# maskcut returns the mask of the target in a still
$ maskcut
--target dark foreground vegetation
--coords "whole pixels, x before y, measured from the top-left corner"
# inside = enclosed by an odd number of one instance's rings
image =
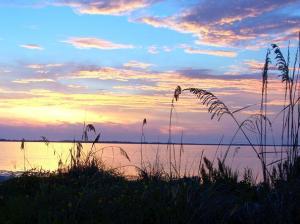
[[[79,166],[71,168],[68,172],[44,173],[37,173],[27,172],[23,176],[11,179],[0,184],[0,223],[118,223],[273,223],[300,223],[300,159],[295,166],[286,181],[274,181],[274,185],[260,184],[254,184],[250,172],[246,171],[242,180],[238,180],[236,173],[225,167],[219,162],[218,168],[213,168],[208,160],[204,159],[204,163],[201,172],[202,177],[170,178],[161,173],[149,175],[145,172],[140,172],[139,178],[135,180],[128,180],[118,173],[107,171],[102,167],[93,163],[83,167]]]

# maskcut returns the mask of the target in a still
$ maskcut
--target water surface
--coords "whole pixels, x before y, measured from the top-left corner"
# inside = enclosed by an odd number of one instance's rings
[[[0,170],[13,171],[20,171],[32,169],[40,169],[53,171],[57,169],[59,159],[65,164],[70,164],[70,149],[74,147],[74,143],[50,143],[47,145],[41,142],[26,142],[24,151],[20,149],[21,142],[0,142]],[[102,159],[106,166],[112,168],[119,168],[123,171],[125,175],[136,175],[136,170],[135,166],[140,167],[141,163],[141,144],[126,144],[100,143],[95,145],[94,151],[97,151],[96,156]],[[197,174],[201,157],[206,157],[211,160],[215,159],[215,165],[218,158],[223,158],[228,146],[224,145],[219,147],[215,145],[183,145],[183,150],[181,150],[181,163],[180,160],[180,145],[174,145],[172,148],[172,159],[173,163],[182,174],[196,175]],[[226,160],[226,164],[242,173],[245,168],[252,168],[254,175],[260,175],[260,163],[250,146],[232,146]],[[169,171],[169,162],[168,164],[169,152],[166,144],[145,144],[142,146],[143,158],[143,163],[148,166],[150,164],[159,164]],[[86,154],[90,149],[93,144],[85,143],[83,146],[83,153]],[[279,158],[279,154],[269,154],[268,162],[271,162]],[[119,147],[126,151],[130,159],[130,161],[121,153]],[[274,147],[269,147],[270,152],[274,150]],[[25,152],[25,161],[24,159]]]

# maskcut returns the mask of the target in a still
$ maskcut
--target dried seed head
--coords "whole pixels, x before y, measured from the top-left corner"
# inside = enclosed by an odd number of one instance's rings
[[[179,94],[180,95],[182,91],[180,86],[177,86],[174,92],[174,97],[177,102],[179,98]]]
[[[23,150],[25,149],[25,139],[23,138],[22,140],[20,149]]]

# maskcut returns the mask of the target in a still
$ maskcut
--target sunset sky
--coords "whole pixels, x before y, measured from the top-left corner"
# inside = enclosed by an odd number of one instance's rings
[[[300,1],[282,0],[253,0],[247,1],[225,0],[113,0],[0,0],[0,50],[0,138],[13,139],[39,139],[44,136],[51,140],[58,140],[80,138],[83,122],[93,123],[102,134],[102,140],[140,141],[142,121],[147,117],[147,123],[145,127],[146,141],[167,141],[170,105],[176,86],[202,88],[211,91],[234,110],[247,105],[260,102],[261,73],[266,52],[272,42],[278,44],[285,55],[290,40],[291,56],[295,54],[300,26]],[[233,134],[236,127],[229,117],[224,116],[220,122],[211,121],[206,108],[200,105],[195,97],[184,93],[176,104],[173,119],[174,140],[183,132],[184,142],[215,143],[225,134],[225,139]],[[271,68],[269,87],[269,100],[270,116],[279,111],[282,105],[283,94],[281,90],[283,85],[277,73]],[[239,120],[255,112],[260,108],[254,106],[240,113]]]

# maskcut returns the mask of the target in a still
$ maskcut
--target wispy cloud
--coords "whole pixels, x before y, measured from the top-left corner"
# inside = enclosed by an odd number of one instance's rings
[[[217,91],[219,93],[223,95],[242,94],[258,94],[260,90],[256,87],[260,85],[260,77],[257,72],[253,73],[252,68],[245,66],[244,70],[241,69],[239,74],[232,75],[233,70],[229,75],[219,74],[214,76],[215,71],[204,69],[195,69],[197,70],[188,69],[173,71],[163,71],[157,72],[149,70],[138,70],[134,68],[101,67],[89,66],[91,67],[80,67],[76,70],[72,72],[69,72],[65,75],[58,78],[65,81],[70,80],[78,80],[75,82],[82,82],[79,80],[85,80],[86,83],[90,78],[94,84],[97,80],[108,81],[115,83],[110,88],[117,90],[144,91],[154,95],[158,93],[170,93],[173,88],[179,84],[183,86],[194,87]],[[274,85],[277,88],[282,83],[278,82],[278,84]],[[250,74],[248,75],[241,75],[242,72],[246,72],[242,74]],[[273,91],[270,86],[270,93]],[[269,80],[271,84],[273,80]]]
[[[88,87],[86,86],[80,85],[70,84],[66,86],[70,87],[68,88],[79,89],[85,89]]]
[[[146,69],[154,65],[152,64],[146,63],[133,60],[132,60],[128,62],[123,64],[124,67],[133,68]]]
[[[54,63],[56,64],[29,64],[25,67],[32,69],[39,69],[50,68],[61,67],[65,64],[58,63]]]
[[[159,52],[158,47],[153,45],[151,46],[149,46],[148,49],[148,53],[153,54],[158,54]]]
[[[201,54],[217,56],[222,57],[236,57],[237,55],[237,53],[233,51],[217,50],[208,50],[196,48],[191,47],[187,46],[184,46],[184,52],[188,53],[189,54]]]
[[[241,73],[248,74],[261,74],[262,71],[264,67],[264,62],[259,61],[255,60],[245,60],[240,63],[235,64],[227,66],[227,71],[223,74],[232,75],[240,75]],[[272,73],[276,72],[277,69],[275,64],[269,64],[268,70],[270,74],[272,71]],[[291,70],[293,69],[292,67]]]
[[[127,14],[138,9],[145,8],[158,1],[159,0],[115,0],[111,1],[103,0],[84,0],[86,1],[78,0],[63,0],[61,1],[56,1],[55,0],[54,5],[63,6],[68,6],[74,8],[78,13],[85,14],[90,14],[113,15],[122,15]]]
[[[172,50],[173,49],[167,46],[163,46],[163,48],[162,48],[164,52],[171,52]]]
[[[16,83],[25,84],[31,83],[42,82],[55,82],[55,80],[46,78],[29,78],[27,79],[21,79],[13,80],[12,82]]]
[[[20,45],[20,47],[32,50],[43,50],[45,49],[41,46],[36,44],[24,44]]]
[[[98,38],[90,37],[72,37],[67,40],[63,41],[64,42],[70,44],[75,47],[79,49],[92,49],[92,48],[104,50],[124,49],[131,49],[135,47],[133,45],[125,44],[114,43],[110,41]]]
[[[97,68],[82,68],[79,70],[74,72],[70,75],[64,77],[62,78],[77,79],[93,79],[106,80],[110,80],[126,82],[130,80],[136,80],[141,79],[139,80],[152,79],[156,76],[152,73],[139,70],[134,70],[127,68],[104,67],[99,68],[95,67]]]

